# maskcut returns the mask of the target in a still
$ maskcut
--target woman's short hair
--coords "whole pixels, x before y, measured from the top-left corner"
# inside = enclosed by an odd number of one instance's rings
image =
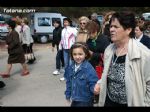
[[[136,23],[136,27],[139,27],[140,31],[143,32],[147,29],[146,28],[145,24],[142,23],[138,21]]]
[[[89,22],[89,18],[85,16],[81,16],[79,19],[79,22],[84,21]]]
[[[70,18],[65,18],[64,17],[63,22],[66,21],[68,21],[70,25],[71,26],[72,26],[72,22]]]
[[[16,23],[17,25],[21,25],[21,19],[20,18],[16,18]]]
[[[109,22],[111,18],[108,17],[111,16],[116,12],[114,11],[109,11],[111,12],[107,12],[104,17],[104,22]]]
[[[86,30],[90,33],[101,32],[101,28],[100,25],[95,21],[97,20],[93,21],[95,20],[89,20],[89,21],[85,27]]]
[[[56,19],[57,20],[54,20],[53,24],[56,23],[60,25],[58,26],[63,26],[61,25],[61,21]]]
[[[77,48],[82,48],[84,52],[86,55],[85,59],[89,59],[91,55],[90,54],[89,49],[86,43],[82,42],[75,42],[72,46],[70,50],[70,54],[72,61],[73,59],[73,55],[72,54],[74,49]]]
[[[113,14],[111,18],[110,23],[110,25],[113,20],[114,22],[114,19],[117,19],[122,26],[125,30],[129,28],[132,28],[132,30],[129,35],[131,38],[134,38],[135,34],[134,30],[136,25],[136,22],[134,13],[129,11],[124,11],[120,12],[117,12]]]
[[[14,30],[16,26],[16,21],[15,20],[11,20],[11,19],[6,23],[10,26],[8,27],[11,27],[12,30]]]
[[[25,24],[28,25],[29,23],[28,19],[26,18],[24,18],[22,19]]]

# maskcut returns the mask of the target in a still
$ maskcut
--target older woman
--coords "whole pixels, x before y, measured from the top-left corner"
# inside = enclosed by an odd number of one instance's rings
[[[95,93],[99,93],[100,96],[99,103],[100,106],[150,106],[150,68],[149,70],[150,62],[150,50],[147,48],[142,44],[134,39],[135,19],[135,17],[133,13],[127,12],[123,12],[117,13],[117,12],[112,15],[112,17],[110,23],[110,28],[111,40],[114,42],[106,48],[104,55],[104,69],[102,77],[102,79],[98,81],[98,84],[96,84],[95,89]]]
[[[88,39],[89,38],[87,30],[85,28],[86,24],[89,22],[89,18],[85,16],[83,16],[79,18],[79,22],[80,26],[76,39],[76,42],[85,42],[85,44]]]
[[[28,68],[27,70],[27,65],[25,63],[25,59],[24,54],[19,38],[19,34],[17,32],[16,30],[15,32],[16,22],[12,20],[11,19],[8,23],[9,34],[8,35],[6,38],[6,47],[8,50],[9,57],[8,58],[7,70],[6,73],[4,73],[0,74],[3,78],[5,78],[10,77],[10,73],[12,66],[12,64],[20,63],[21,64],[23,69],[22,74],[23,75],[28,75],[29,73]]]
[[[33,45],[34,41],[31,35],[31,33],[30,28],[28,24],[29,24],[29,20],[28,22],[27,18],[23,18],[21,23],[22,29],[21,28],[22,40],[22,46],[24,50],[25,53],[31,53],[32,54],[32,58],[28,60],[27,64],[28,63],[29,64],[33,64],[36,59],[33,51]]]
[[[99,66],[100,62],[100,60],[103,65],[101,54],[102,56],[106,48],[110,43],[110,42],[107,36],[103,35],[101,32],[102,29],[101,28],[97,23],[97,21],[91,20],[87,23],[86,28],[89,34],[89,38],[86,43],[87,43],[88,46],[90,51],[91,57],[89,61],[96,70],[97,70],[97,66]],[[98,97],[95,97],[94,103],[97,103],[98,101]]]

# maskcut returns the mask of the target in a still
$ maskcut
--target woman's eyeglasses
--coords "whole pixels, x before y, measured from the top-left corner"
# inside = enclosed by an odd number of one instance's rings
[[[80,25],[84,25],[87,24],[83,22],[83,24],[81,21]]]

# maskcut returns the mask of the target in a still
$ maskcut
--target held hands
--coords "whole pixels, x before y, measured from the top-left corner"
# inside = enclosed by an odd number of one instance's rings
[[[67,103],[67,106],[70,106],[71,104],[71,103],[70,99],[66,99]]]
[[[96,83],[94,89],[94,94],[97,95],[98,95],[100,91],[100,87],[98,83]]]
[[[8,48],[8,45],[6,43],[5,48]]]
[[[92,56],[93,54],[93,52],[89,50],[90,55]]]
[[[52,47],[52,52],[54,52],[54,47]]]

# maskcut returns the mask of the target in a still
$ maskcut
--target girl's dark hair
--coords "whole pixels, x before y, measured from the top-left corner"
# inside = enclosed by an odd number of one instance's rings
[[[71,26],[72,26],[72,22],[70,18],[65,18],[64,17],[63,22],[66,21],[68,21],[70,25]]]
[[[73,50],[73,49],[78,48],[82,48],[84,52],[86,55],[85,59],[89,59],[90,58],[90,54],[89,49],[86,43],[82,42],[77,42],[73,44],[70,50],[70,54],[72,61],[73,59],[73,54],[72,56]]]
[[[8,27],[11,27],[12,30],[14,30],[16,26],[16,21],[15,20],[11,20],[11,19],[6,23],[10,26]]]
[[[58,23],[60,28],[61,26],[62,28],[61,21],[56,19],[56,21],[55,19],[53,23]]]
[[[133,29],[132,30],[129,35],[131,38],[134,38],[135,34],[134,30],[136,25],[136,23],[135,16],[133,12],[125,11],[121,11],[123,12],[117,12],[113,14],[110,20],[110,25],[111,23],[111,22],[115,20],[116,18],[125,30],[129,28]]]

